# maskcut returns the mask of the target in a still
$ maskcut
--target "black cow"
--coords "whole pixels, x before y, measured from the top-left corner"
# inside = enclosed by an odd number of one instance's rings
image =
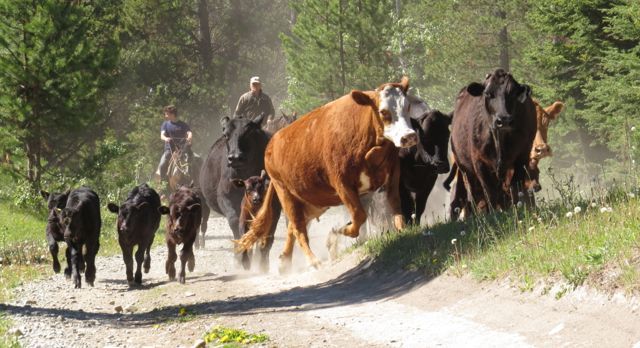
[[[53,261],[53,269],[55,273],[59,273],[61,268],[58,256],[59,247],[58,242],[64,242],[64,227],[60,218],[61,211],[65,208],[70,191],[68,190],[61,193],[50,193],[46,191],[41,191],[41,194],[47,202],[48,214],[46,229],[46,239]],[[67,266],[64,271],[65,276],[68,278],[71,276],[70,249],[67,247],[66,252]]]
[[[69,194],[65,208],[61,212],[60,216],[64,230],[64,239],[70,252],[72,278],[76,288],[81,288],[81,280],[80,275],[83,265],[83,260],[86,261],[85,281],[93,287],[96,271],[95,262],[95,258],[99,248],[99,241],[101,226],[100,204],[98,195],[90,189],[85,187],[81,187],[73,191]],[[83,245],[86,249],[83,255]]]
[[[271,135],[260,127],[264,114],[252,121],[242,117],[230,119],[226,117],[222,119],[223,136],[215,142],[206,158],[200,174],[200,184],[207,204],[214,211],[225,216],[236,240],[240,239],[239,222],[243,192],[234,186],[232,179],[239,178],[248,178],[252,176],[258,176],[264,168],[264,159],[265,149]],[[268,254],[273,243],[273,235],[275,231],[276,223],[274,223],[266,242],[262,247],[263,253]],[[251,266],[249,262],[242,262],[242,259],[248,260],[247,255],[237,254],[237,261],[247,269]],[[278,203],[276,214],[279,218],[281,208]],[[268,269],[268,265],[262,265],[262,269]],[[268,263],[268,258],[262,260]]]
[[[415,213],[415,223],[419,225],[421,217],[425,209],[428,197],[432,190],[439,174],[449,173],[449,162],[447,156],[450,131],[451,117],[433,109],[416,119],[411,119],[413,129],[418,133],[419,143],[414,147],[400,149],[399,155],[401,164],[400,187],[401,206],[405,222],[410,223]]]
[[[484,83],[472,83],[461,90],[456,101],[452,126],[451,140],[458,180],[453,188],[451,206],[451,218],[457,219],[459,210],[470,211],[473,206],[481,213],[490,209],[500,209],[510,205],[517,196],[517,191],[524,189],[538,178],[537,168],[529,168],[529,155],[537,129],[536,113],[534,104],[530,97],[531,91],[529,86],[517,83],[513,76],[502,69],[497,69],[486,77]]]
[[[159,194],[145,183],[136,187],[131,191],[123,204],[119,206],[113,203],[108,204],[108,210],[118,215],[117,223],[118,239],[126,268],[126,276],[129,283],[141,284],[142,280],[142,274],[141,269],[144,261],[144,272],[148,274],[150,267],[150,250],[154,239],[155,233],[159,227],[161,216],[158,208],[161,206]],[[133,270],[133,249],[136,244],[138,246],[135,255],[137,266],[134,279]]]
[[[202,218],[202,203],[197,192],[190,187],[184,186],[180,186],[175,192],[171,194],[169,201],[169,208],[162,206],[157,210],[162,214],[168,214],[167,226],[165,237],[168,249],[168,254],[165,266],[166,273],[170,280],[174,280],[176,271],[174,264],[177,258],[176,249],[177,244],[183,244],[180,256],[181,264],[181,268],[179,276],[179,283],[185,284],[185,265],[186,263],[191,273],[195,266],[195,257],[193,251],[193,247]]]

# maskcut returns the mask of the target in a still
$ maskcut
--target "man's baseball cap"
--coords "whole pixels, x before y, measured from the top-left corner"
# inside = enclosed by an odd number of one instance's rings
[[[251,77],[250,82],[251,84],[258,83],[256,84],[261,84],[261,82],[259,76],[253,76],[254,77]]]

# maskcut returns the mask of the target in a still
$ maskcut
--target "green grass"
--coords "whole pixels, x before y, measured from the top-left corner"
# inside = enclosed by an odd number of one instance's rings
[[[252,344],[263,343],[269,340],[268,336],[264,334],[252,334],[242,330],[224,327],[220,326],[216,326],[204,335],[204,339],[207,344],[213,342],[219,344],[223,347],[239,347]]]
[[[464,222],[444,223],[433,226],[427,230],[413,226],[402,233],[388,233],[365,243],[364,250],[388,265],[422,270],[432,277],[447,271],[457,275],[469,273],[479,280],[513,279],[523,291],[533,289],[540,280],[553,283],[559,280],[574,287],[585,284],[609,291],[620,288],[633,293],[640,293],[640,202],[633,194],[628,195],[618,190],[591,201],[586,201],[575,197],[548,203],[543,202],[535,209],[514,208],[508,212],[473,217]],[[600,212],[609,208],[611,212]]]

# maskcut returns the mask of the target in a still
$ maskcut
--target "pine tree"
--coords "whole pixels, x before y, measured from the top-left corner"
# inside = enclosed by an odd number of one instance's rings
[[[394,17],[395,2],[366,0],[357,1],[335,0],[303,0],[289,3],[297,15],[291,34],[282,36],[287,62],[287,72],[289,80],[289,97],[292,108],[300,112],[304,112],[343,95],[353,88],[364,89],[372,89],[381,83],[399,78],[396,59],[390,51]]]
[[[44,170],[63,163],[73,156],[78,156],[78,148],[83,144],[90,143],[101,130],[101,125],[108,115],[108,111],[101,108],[100,99],[104,90],[110,85],[119,54],[116,26],[118,2],[109,1],[79,2],[44,0],[35,2],[7,1],[0,3],[0,16],[2,20],[0,27],[0,114],[2,146],[19,155],[23,153],[27,163],[15,163],[16,169],[35,186],[39,185]]]

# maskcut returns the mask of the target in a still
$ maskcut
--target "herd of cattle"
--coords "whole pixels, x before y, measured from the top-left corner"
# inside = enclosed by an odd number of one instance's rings
[[[519,201],[529,205],[534,204],[533,192],[540,189],[538,162],[552,153],[547,140],[548,125],[563,110],[563,104],[557,101],[545,109],[531,98],[531,87],[517,82],[512,75],[499,68],[486,76],[483,83],[471,83],[459,91],[453,113],[447,114],[431,109],[420,99],[407,94],[410,85],[406,77],[399,83],[385,83],[373,91],[354,91],[297,119],[285,117],[262,124],[264,114],[252,120],[241,117],[221,119],[223,136],[213,144],[200,168],[193,174],[194,184],[179,187],[169,197],[168,207],[163,205],[157,192],[145,184],[135,187],[122,205],[108,203],[108,210],[118,215],[116,227],[126,269],[126,277],[130,284],[141,284],[143,267],[147,273],[150,267],[150,250],[163,213],[168,215],[165,237],[169,253],[164,268],[170,280],[175,279],[176,246],[181,243],[179,282],[185,283],[185,265],[191,272],[195,266],[194,247],[204,247],[204,235],[210,208],[227,219],[236,243],[237,261],[246,269],[251,268],[249,253],[257,241],[261,271],[269,270],[269,257],[277,222],[283,212],[287,220],[287,233],[279,271],[285,272],[290,268],[295,239],[313,267],[320,263],[308,245],[307,225],[332,206],[344,205],[352,219],[334,233],[356,238],[367,217],[366,207],[371,201],[371,194],[383,196],[395,227],[400,230],[409,222],[419,224],[429,195],[439,174],[449,174],[444,183],[451,190],[450,217],[456,219],[472,213],[503,209]],[[98,250],[101,221],[99,196],[90,189],[84,187],[61,193],[41,192],[48,203],[49,215],[46,233],[55,272],[59,272],[58,241],[67,243],[65,276],[72,277],[76,287],[81,287],[80,272],[85,271],[85,281],[92,286],[95,279],[95,257]],[[133,272],[133,246],[137,265]]]

